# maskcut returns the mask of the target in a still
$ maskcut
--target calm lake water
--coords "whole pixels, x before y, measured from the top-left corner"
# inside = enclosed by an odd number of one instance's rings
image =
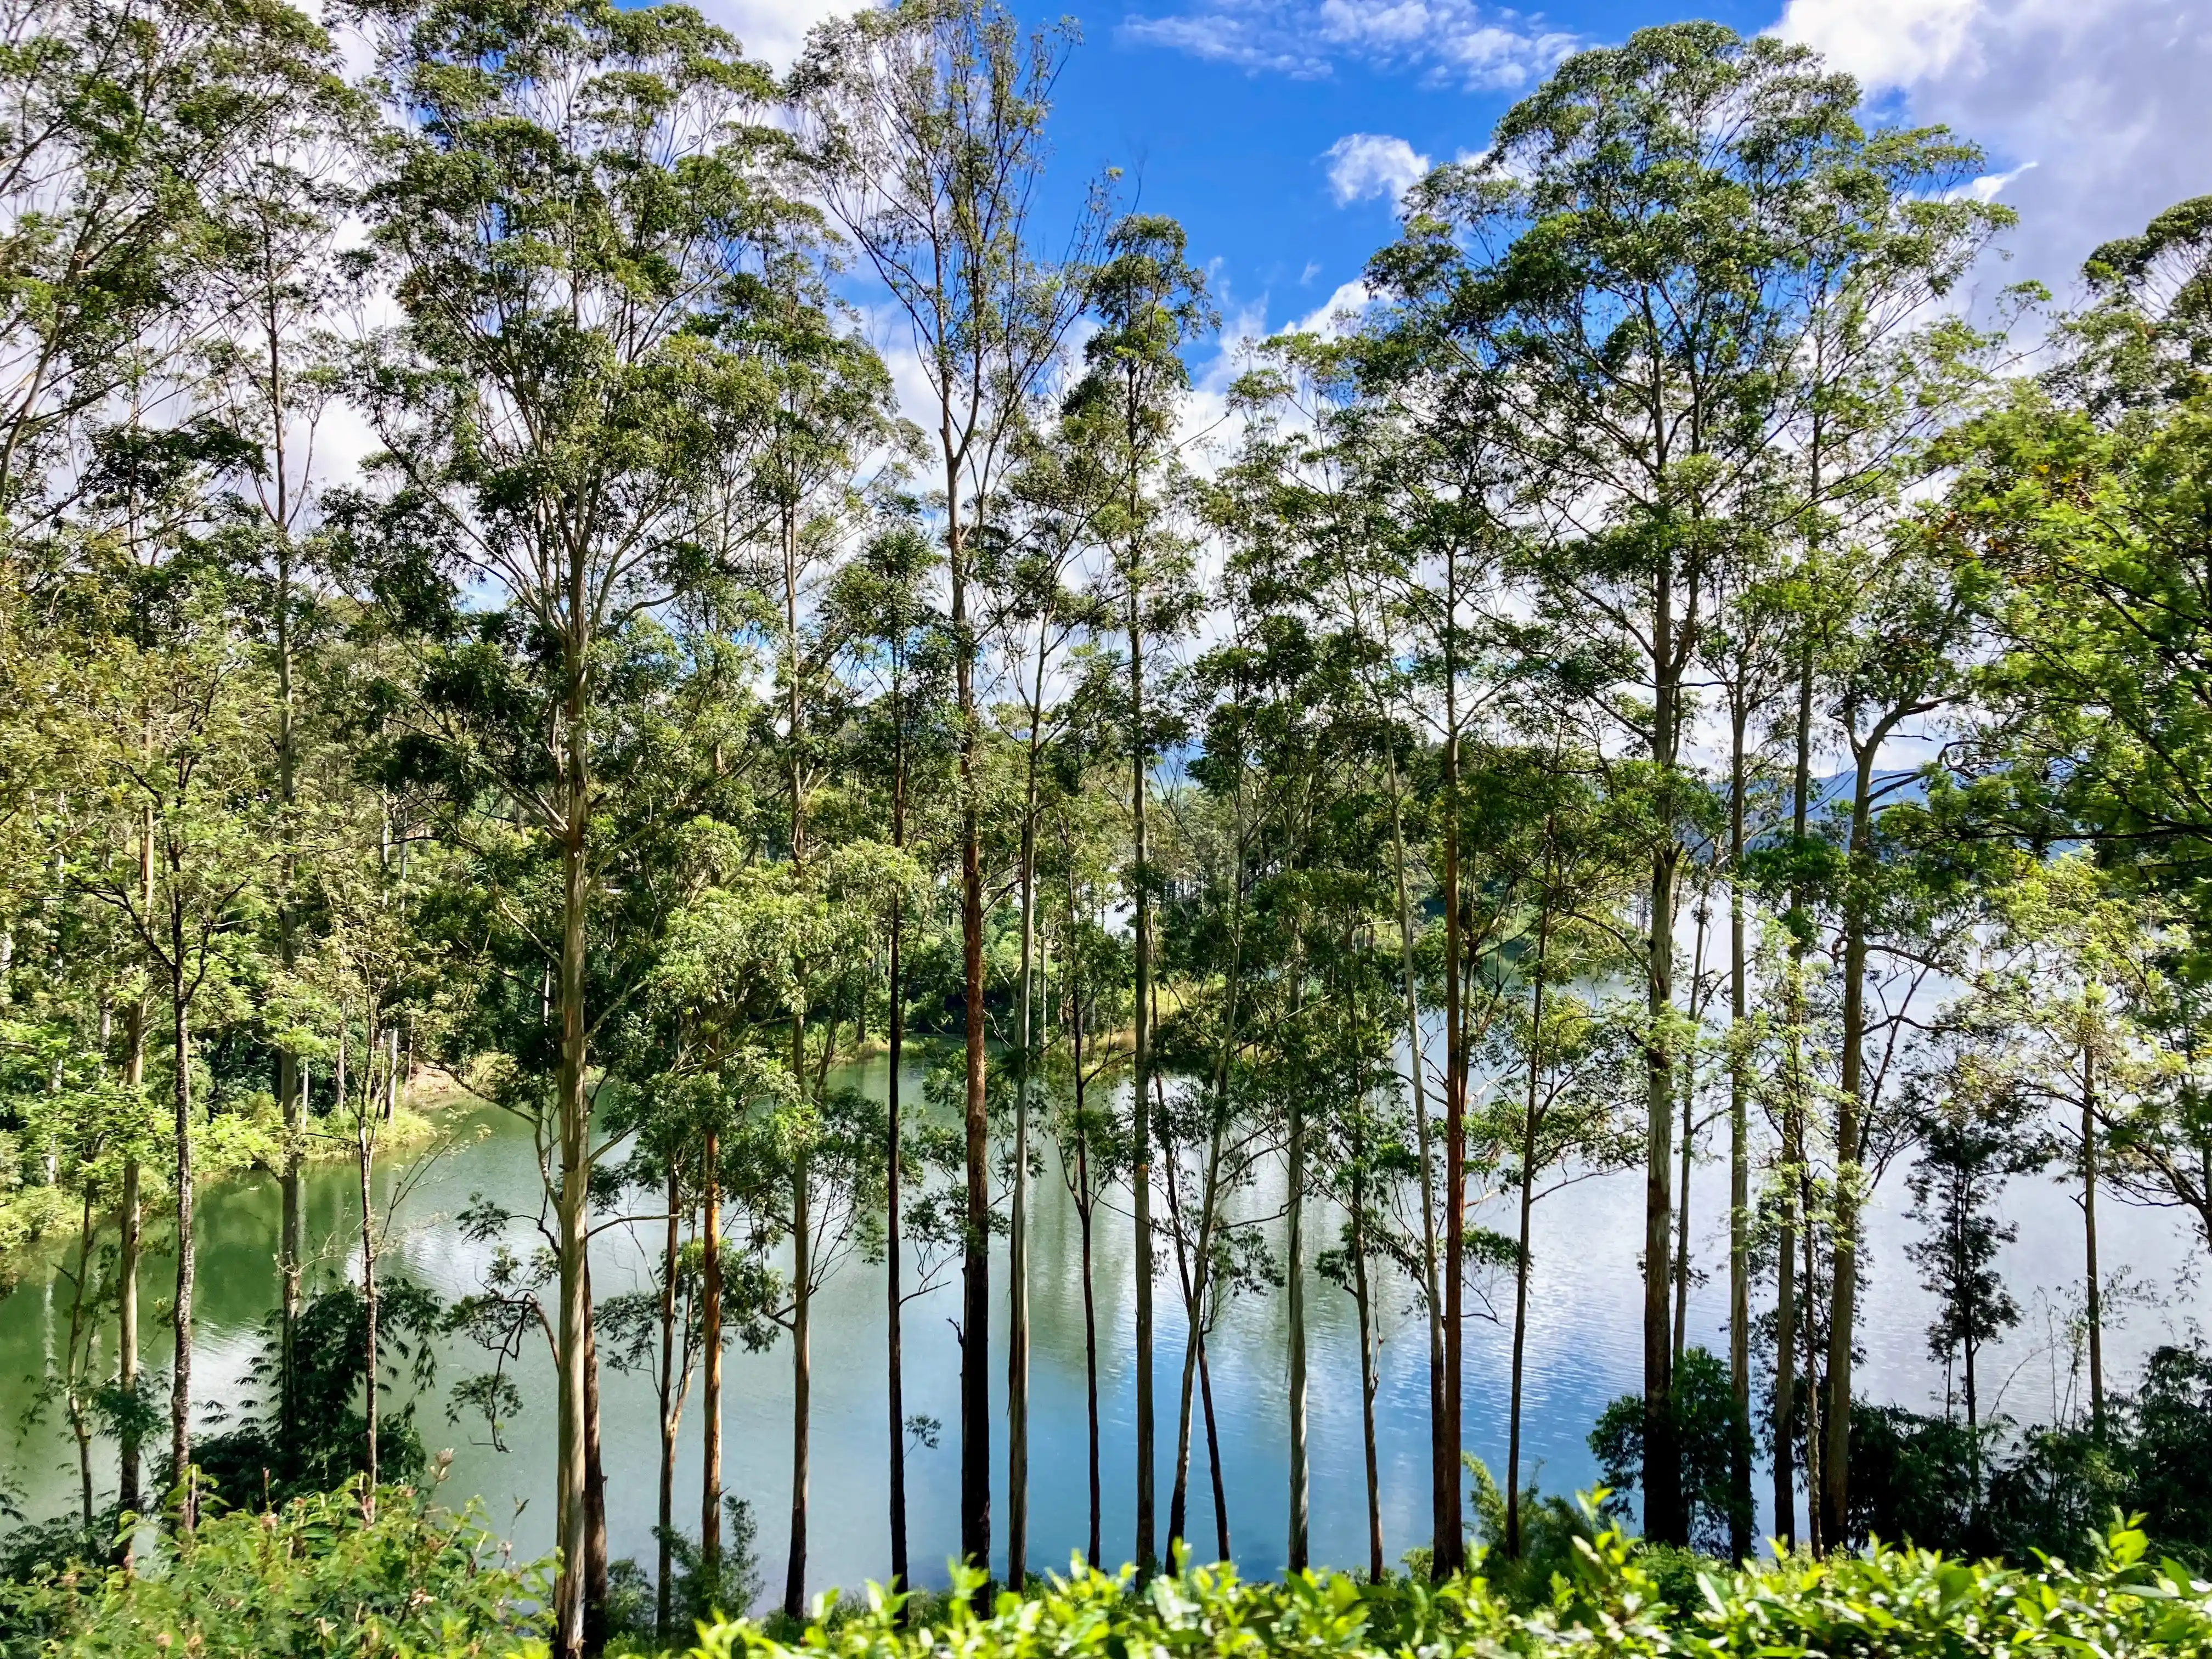
[[[1642,1177],[1633,1173],[1571,1186],[1538,1206],[1525,1404],[1525,1452],[1548,1491],[1588,1486],[1596,1477],[1585,1436],[1604,1403],[1638,1385]],[[815,1304],[811,1588],[855,1587],[887,1571],[882,1270],[854,1257]],[[1082,1544],[1086,1525],[1082,1304],[1077,1220],[1048,1150],[1047,1178],[1034,1185],[1031,1562],[1050,1567]],[[1236,1558],[1249,1575],[1280,1571],[1288,1506],[1284,1305],[1279,1295],[1243,1297],[1225,1311],[1210,1351]],[[277,1182],[263,1176],[210,1186],[199,1204],[198,1403],[209,1419],[246,1394],[246,1371],[276,1297]],[[2021,1233],[2003,1264],[2027,1316],[1986,1367],[2002,1412],[2043,1418],[2070,1383],[2063,1304],[2078,1284],[2080,1212],[2053,1182],[2026,1178],[2008,1196]],[[454,1219],[477,1193],[533,1212],[538,1184],[527,1129],[487,1108],[463,1120],[485,1134],[439,1165],[409,1196],[382,1266],[453,1298],[478,1287],[494,1247],[462,1238]],[[74,1448],[56,1415],[33,1410],[38,1373],[65,1339],[69,1288],[40,1261],[0,1308],[0,1479],[33,1516],[58,1513],[76,1503]],[[1358,1567],[1366,1559],[1356,1328],[1351,1297],[1309,1276],[1313,1547],[1317,1560]],[[447,1499],[481,1498],[488,1522],[529,1555],[550,1547],[553,1413],[550,1371],[542,1348],[528,1354],[520,1376],[527,1403],[495,1451],[479,1422],[447,1420],[440,1391],[417,1411],[426,1444],[454,1450]],[[957,1540],[957,1283],[952,1280],[906,1310],[906,1407],[945,1425],[939,1445],[909,1455],[910,1529],[916,1576],[939,1583]],[[1929,1307],[1901,1249],[1916,1231],[1900,1171],[1891,1171],[1871,1215],[1864,1328],[1867,1392],[1924,1409],[1941,1403],[1942,1374],[1924,1352]],[[726,1389],[726,1487],[753,1504],[764,1583],[781,1585],[789,1483],[790,1358],[782,1344],[763,1353],[731,1352]],[[1386,1543],[1393,1559],[1426,1534],[1426,1335],[1402,1284],[1389,1288],[1377,1407]],[[1133,1237],[1125,1214],[1102,1214],[1097,1244],[1106,1553],[1118,1562],[1132,1547],[1133,1413]],[[2191,1328],[2196,1306],[2187,1237],[2177,1218],[2106,1203],[2103,1260],[2124,1266],[2143,1297],[2114,1313],[2107,1362],[2123,1386],[2148,1348]],[[601,1387],[613,1553],[652,1562],[658,1443],[647,1382],[608,1371]],[[1724,1349],[1726,1168],[1707,1160],[1692,1181],[1692,1340]],[[1479,1317],[1470,1322],[1464,1386],[1468,1447],[1503,1474],[1510,1329]],[[306,1178],[313,1276],[353,1273],[359,1208],[349,1167],[323,1164]],[[1183,1328],[1170,1261],[1156,1300],[1164,1529]],[[607,1231],[595,1245],[593,1281],[602,1297],[648,1283],[658,1225]],[[145,1364],[167,1364],[166,1297],[173,1264],[151,1258],[144,1265]],[[677,1515],[691,1525],[698,1508],[696,1391],[680,1450]],[[1195,1442],[1190,1532],[1209,1544],[1214,1534],[1201,1433]],[[1004,1245],[994,1276],[994,1389],[1003,1401]],[[441,1383],[483,1367],[480,1352],[456,1343],[441,1355]],[[1335,1242],[1334,1218],[1308,1223],[1316,1252]],[[880,1095],[886,1074],[881,1060],[852,1075]],[[994,1455],[1004,1488],[1003,1415],[994,1424]],[[1279,1192],[1253,1193],[1254,1213],[1273,1210]],[[101,1448],[98,1468],[112,1494],[112,1454]],[[1004,1489],[993,1510],[1003,1564]],[[919,1099],[918,1069],[902,1092]]]

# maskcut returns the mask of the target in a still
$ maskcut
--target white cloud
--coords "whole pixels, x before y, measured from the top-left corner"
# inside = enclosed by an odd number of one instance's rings
[[[2197,0],[1788,0],[1776,33],[1814,46],[1911,122],[1940,122],[1985,147],[2002,167],[1975,181],[1970,191],[1990,200],[1999,191],[2021,220],[2009,240],[2016,256],[2006,277],[2033,276],[2067,294],[2087,253],[2105,239],[2137,230],[2162,208],[2212,187],[2203,159],[2212,142],[2212,12]]]
[[[809,31],[819,21],[859,11],[868,0],[701,0],[701,9],[708,20],[734,33],[748,57],[763,59],[779,71],[787,70],[798,57]]]
[[[1985,204],[1995,201],[2006,186],[2037,166],[2036,161],[2029,161],[2006,171],[1978,176],[1960,189],[1957,194]]]
[[[1324,304],[1290,325],[1285,331],[1315,335],[1327,340],[1336,340],[1355,332],[1374,298],[1363,279],[1354,279],[1339,286]]]
[[[1510,92],[1531,85],[1580,43],[1576,35],[1551,28],[1537,17],[1465,0],[1194,0],[1189,10],[1156,17],[1131,13],[1119,27],[1123,40],[1168,47],[1213,61],[1304,78],[1325,78],[1340,57],[1378,68],[1416,70],[1431,82]]]
[[[1386,197],[1394,204],[1431,168],[1430,157],[1416,151],[1407,140],[1394,136],[1353,132],[1338,139],[1325,153],[1328,160],[1328,176],[1334,198],[1340,207],[1379,197]]]

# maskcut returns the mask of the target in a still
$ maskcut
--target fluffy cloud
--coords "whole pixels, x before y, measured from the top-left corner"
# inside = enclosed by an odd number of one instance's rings
[[[1407,139],[1386,135],[1352,133],[1337,140],[1325,153],[1328,161],[1328,177],[1334,199],[1340,207],[1379,197],[1386,197],[1394,204],[1431,168],[1430,157],[1415,151]]]
[[[702,0],[701,9],[709,20],[735,34],[748,56],[765,60],[779,71],[789,69],[803,47],[807,33],[820,21],[859,11],[869,0]]]
[[[1305,78],[1327,77],[1340,57],[1380,68],[1417,71],[1432,82],[1479,89],[1513,91],[1533,84],[1579,43],[1577,36],[1550,28],[1540,18],[1462,0],[1196,0],[1188,11],[1160,16],[1127,15],[1119,29],[1124,40],[1164,46],[1211,60]]]
[[[2212,14],[2197,0],[1789,0],[1776,32],[1818,48],[1909,121],[1943,123],[1986,147],[2002,168],[1977,181],[1976,194],[2002,200],[2020,211],[2021,225],[2009,241],[2016,255],[2005,277],[2032,276],[2068,294],[2083,257],[2102,240],[2136,230],[2172,202],[2212,190],[2204,159],[2212,141]]]

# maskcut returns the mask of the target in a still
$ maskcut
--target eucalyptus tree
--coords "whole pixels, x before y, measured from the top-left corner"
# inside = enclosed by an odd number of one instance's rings
[[[894,522],[870,538],[857,556],[839,568],[826,599],[834,617],[830,630],[841,641],[864,699],[848,738],[852,762],[878,785],[880,826],[895,852],[908,848],[910,807],[918,762],[924,776],[949,756],[945,688],[951,654],[944,622],[930,592],[938,556],[914,526]],[[902,969],[912,908],[894,893],[885,922],[887,1067],[884,1174],[884,1198],[890,1582],[908,1584],[902,1311],[908,1298],[902,1254],[901,1194],[910,1155],[903,1149],[902,1073],[909,992]]]
[[[2091,1432],[2101,1442],[2109,1426],[2104,1275],[2100,1267],[2099,1202],[2105,1189],[2128,1201],[2192,1207],[2199,1237],[2212,1241],[2212,1203],[2203,1202],[2203,1160],[2191,1156],[2172,1103],[2189,1093],[2187,1058],[2163,1041],[2182,992],[2169,976],[2179,934],[2172,915],[2156,897],[2135,893],[2084,852],[2049,858],[2008,848],[1984,882],[1993,933],[1978,959],[1969,1005],[1955,1017],[1975,1031],[1983,1068],[2001,1079],[2019,1107],[2038,1108],[2045,1119],[2041,1140],[2083,1217],[2081,1305]]]
[[[1433,957],[1431,1006],[1442,1011],[1443,1136],[1435,1278],[1431,1427],[1431,1571],[1439,1581],[1465,1565],[1462,1389],[1467,1286],[1470,1067],[1499,999],[1473,994],[1479,966],[1515,909],[1510,883],[1481,896],[1479,842],[1468,839],[1475,804],[1464,780],[1486,729],[1498,722],[1541,654],[1528,648],[1527,609],[1511,591],[1512,555],[1520,534],[1513,511],[1527,469],[1509,442],[1497,364],[1463,349],[1448,305],[1439,305],[1421,271],[1390,248],[1370,263],[1370,285],[1388,303],[1352,347],[1352,364],[1363,402],[1335,418],[1333,465],[1344,470],[1352,498],[1364,502],[1334,534],[1374,588],[1368,611],[1351,610],[1371,676],[1381,652],[1395,670],[1398,716],[1421,738],[1405,761],[1386,748],[1384,767],[1399,797],[1392,822],[1394,860],[1403,874],[1408,823],[1430,843],[1421,852],[1439,897],[1441,948]],[[1413,966],[1431,953],[1413,951],[1411,875],[1401,890],[1401,968],[1407,971],[1409,1032],[1418,1026]]]
[[[416,686],[389,711],[404,730],[392,752],[466,803],[494,794],[559,864],[558,896],[544,932],[559,1036],[553,1112],[559,1261],[556,1647],[569,1655],[583,1644],[589,1328],[587,1237],[593,1145],[586,1083],[593,1032],[611,1005],[590,1006],[592,927],[610,855],[596,834],[609,730],[607,639],[635,618],[711,581],[701,549],[704,498],[726,454],[750,446],[767,417],[770,388],[714,331],[747,300],[760,249],[810,235],[806,216],[776,187],[787,141],[761,120],[775,88],[728,36],[685,9],[580,3],[523,13],[398,4],[377,13],[379,65],[396,128],[366,200],[376,255],[400,302],[400,321],[362,355],[357,396],[384,447],[349,526],[384,607],[428,638]]]
[[[1007,491],[1007,512],[981,556],[988,583],[999,595],[994,621],[1017,682],[1007,739],[1019,745],[1021,776],[1017,824],[1016,879],[1019,909],[1019,960],[1016,984],[1016,1070],[1009,1229],[1007,1573],[1009,1583],[1026,1583],[1028,1545],[1030,1357],[1030,1198],[1031,1094],[1041,1039],[1038,867],[1045,793],[1063,775],[1054,754],[1078,702],[1051,696],[1070,645],[1103,621],[1101,605],[1068,580],[1083,553],[1091,507],[1062,456],[1047,444],[1036,445]]]
[[[1798,678],[1801,617],[1769,538],[1747,537],[1715,560],[1708,625],[1698,646],[1698,660],[1717,684],[1728,733],[1724,867],[1728,888],[1729,1265],[1729,1370],[1739,1431],[1731,1461],[1731,1553],[1747,1559],[1752,1546],[1752,1235],[1755,1218],[1752,1189],[1751,1108],[1759,1088],[1755,1071],[1750,926],[1758,891],[1749,865],[1753,837],[1773,830],[1772,749],[1784,720],[1778,700]],[[1794,1531],[1794,1504],[1777,1509],[1777,1537]],[[1794,1273],[1794,1234],[1780,1248],[1785,1280]],[[1778,1472],[1777,1492],[1789,1491],[1788,1474]],[[1778,1470],[1790,1462],[1786,1448],[1777,1454]],[[1794,1328],[1785,1333],[1794,1358]]]
[[[2212,477],[2212,430],[2201,365],[2212,327],[2205,313],[2207,211],[2201,198],[2159,214],[2142,233],[2099,247],[2086,269],[2092,303],[2059,334],[2063,353],[2043,381],[2014,383],[2007,398],[1955,437],[1944,528],[1947,556],[1988,600],[1988,656],[1974,677],[1978,715],[1966,761],[1979,783],[1990,828],[2036,856],[2061,839],[2086,842],[2112,884],[2111,901],[2139,903],[2170,951],[2169,994],[2143,1004],[2144,1038],[2184,1064],[2179,1073],[2112,1114],[2125,1123],[2127,1146],[2112,1171],[2144,1200],[2182,1206],[2202,1218],[2212,1120],[2191,1065],[2197,972],[2207,929],[2201,902],[2209,824],[2204,665],[2212,657],[2212,608],[2202,575],[2207,544],[2201,507]]]
[[[199,338],[217,316],[201,304],[210,211],[240,166],[284,130],[331,76],[330,42],[308,12],[276,0],[187,0],[152,11],[126,0],[87,0],[87,3],[15,5],[6,20],[11,49],[0,75],[0,222],[9,228],[0,271],[0,359],[8,391],[0,402],[0,507],[16,536],[75,506],[82,475],[69,452],[108,420],[149,364]]]
[[[1246,953],[1253,947],[1251,901],[1261,851],[1255,803],[1261,784],[1248,749],[1252,696],[1250,610],[1231,599],[1231,638],[1197,664],[1191,690],[1205,709],[1205,749],[1190,766],[1195,789],[1180,789],[1166,799],[1164,872],[1172,877],[1176,896],[1162,908],[1163,962],[1181,981],[1179,1006],[1155,1034],[1152,1139],[1160,1153],[1160,1180],[1186,1322],[1167,1534],[1170,1553],[1187,1543],[1194,1384],[1204,1413],[1218,1559],[1230,1559],[1230,1527],[1208,1357],[1209,1339],[1225,1300],[1267,1282],[1271,1272],[1263,1233],[1268,1215],[1234,1215],[1236,1196],[1255,1186],[1276,1138],[1276,1123],[1249,1087],[1255,1045],[1250,991],[1261,963]],[[1171,1097],[1164,1084],[1168,1072],[1185,1079]],[[1188,1154],[1202,1147],[1195,1171]]]
[[[1429,332],[1473,363],[1510,369],[1495,377],[1510,440],[1528,456],[1534,487],[1523,503],[1541,535],[1531,574],[1553,603],[1601,630],[1617,651],[1608,713],[1685,814],[1695,792],[1683,763],[1690,712],[1686,679],[1707,618],[1707,574],[1732,533],[1764,514],[1771,452],[1797,413],[1790,394],[1811,305],[1806,222],[1829,179],[1856,171],[1880,194],[1899,200],[1957,169],[1961,148],[1918,135],[1866,135],[1856,122],[1856,84],[1823,72],[1810,51],[1705,23],[1638,30],[1623,46],[1577,54],[1503,118],[1484,157],[1435,173],[1413,195],[1406,240],[1377,260],[1378,273],[1436,319]],[[1662,1540],[1683,1536],[1669,1408],[1674,1101],[1682,1082],[1674,926],[1685,844],[1677,834],[1654,843],[1649,882],[1644,1380],[1648,1527]]]
[[[1130,983],[1125,938],[1109,927],[1120,848],[1120,814],[1109,790],[1085,787],[1092,779],[1119,773],[1118,756],[1071,741],[1056,748],[1052,759],[1060,776],[1047,799],[1048,869],[1055,903],[1045,912],[1061,962],[1057,985],[1066,1046],[1048,1045],[1043,1056],[1044,1085],[1051,1107],[1051,1129],[1079,1229],[1079,1267],[1084,1310],[1088,1516],[1085,1559],[1101,1560],[1103,1489],[1095,1225],[1100,1206],[1114,1187],[1127,1179],[1127,1139],[1112,1102],[1127,1069],[1127,1053],[1105,1036],[1123,1024],[1124,999]],[[1076,695],[1089,693],[1094,711],[1119,702],[1116,689],[1092,678]],[[1095,732],[1110,728],[1103,720],[1089,726]]]
[[[119,834],[137,839],[139,857],[118,860],[95,841],[81,847],[71,878],[91,899],[110,907],[131,932],[169,1006],[167,1047],[178,1266],[170,1314],[176,1350],[170,1370],[170,1466],[178,1486],[177,1524],[189,1533],[197,1520],[191,1429],[196,1269],[194,1148],[204,1106],[195,1108],[194,1015],[234,1000],[249,969],[270,878],[269,810],[261,769],[272,701],[262,665],[240,641],[234,583],[208,561],[189,558],[149,571],[129,569],[110,592],[125,608],[125,629],[108,634],[64,692],[78,787],[100,803]]]
[[[982,619],[975,600],[973,531],[989,522],[1016,446],[1082,306],[1081,269],[1094,236],[1096,209],[1079,221],[1063,260],[1042,252],[1034,216],[1050,94],[1073,35],[1066,27],[1024,36],[1014,16],[995,0],[915,0],[818,27],[792,78],[805,149],[820,191],[903,323],[927,388],[927,422],[937,449],[958,717],[968,1202],[963,1311],[961,1551],[972,1562],[989,1559],[988,1192],[984,952],[985,918],[979,776],[984,738],[977,685]]]
[[[1313,1085],[1323,1127],[1321,1185],[1345,1215],[1337,1243],[1316,1258],[1316,1272],[1352,1296],[1359,1354],[1358,1379],[1370,1582],[1387,1580],[1376,1408],[1387,1270],[1414,1256],[1412,1241],[1401,1237],[1393,1200],[1399,1188],[1419,1172],[1391,1053],[1395,1020],[1389,958],[1379,946],[1374,895],[1347,883],[1345,896],[1354,902],[1339,910],[1344,946],[1322,979],[1331,1009],[1329,1041],[1320,1054]]]
[[[1121,719],[1129,748],[1130,871],[1127,881],[1134,966],[1132,1179],[1136,1243],[1135,1557],[1140,1571],[1150,1571],[1157,1561],[1152,1300],[1154,1282],[1150,1133],[1155,975],[1148,814],[1152,768],[1164,734],[1153,679],[1148,679],[1146,648],[1187,628],[1199,599],[1191,581],[1190,543],[1178,530],[1170,491],[1178,461],[1178,416],[1190,382],[1181,351],[1216,324],[1202,274],[1187,262],[1184,231],[1171,219],[1133,214],[1110,229],[1087,293],[1097,329],[1084,344],[1084,373],[1064,401],[1061,427],[1091,507],[1092,532],[1107,550],[1111,568],[1104,594],[1119,614],[1126,651],[1127,706]]]
[[[200,395],[212,415],[240,444],[228,485],[236,518],[226,538],[256,580],[253,623],[273,666],[277,702],[273,771],[285,848],[273,897],[277,968],[288,975],[298,968],[303,946],[301,844],[316,837],[317,797],[348,782],[341,769],[311,764],[312,732],[303,728],[302,654],[329,644],[335,628],[313,574],[317,493],[325,471],[318,441],[341,391],[331,321],[348,293],[337,228],[353,206],[352,173],[363,142],[363,101],[332,76],[252,137],[209,189],[208,233],[213,252],[204,279],[217,325],[202,348],[206,370]],[[281,1346],[287,1355],[301,1310],[304,1237],[301,1196],[305,1088],[301,1057],[277,1041],[276,1093],[288,1140],[280,1171]],[[279,1418],[290,1423],[291,1392],[283,1383]]]
[[[1517,991],[1503,1018],[1490,1026],[1486,1048],[1494,1069],[1509,1076],[1477,1117],[1476,1139],[1495,1148],[1518,1214],[1511,1249],[1513,1306],[1507,1428],[1504,1552],[1517,1559],[1523,1547],[1520,1474],[1528,1297],[1534,1267],[1532,1223],[1536,1203],[1578,1181],[1634,1166],[1635,1138],[1623,1128],[1622,1080],[1632,1071],[1632,1026],[1591,991],[1634,964],[1634,945],[1618,920],[1633,879],[1638,842],[1631,828],[1634,803],[1607,798],[1597,787],[1589,759],[1554,732],[1490,758],[1482,781],[1511,804],[1498,830],[1502,848],[1524,872],[1518,883],[1528,916],[1512,964]]]
[[[1832,895],[1839,988],[1839,1068],[1831,1145],[1835,1167],[1825,1408],[1819,1484],[1820,1536],[1832,1545],[1847,1536],[1851,1385],[1856,1352],[1856,1259],[1862,1206],[1880,1165],[1866,1155],[1869,1129],[1909,1022],[1911,997],[1948,957],[1946,933],[1955,939],[1960,864],[1884,830],[1911,775],[1883,766],[1889,745],[1897,738],[1925,738],[1921,723],[1959,694],[1973,623],[1974,595],[1937,563],[1917,555],[1907,530],[1903,549],[1861,576],[1845,640],[1832,664],[1834,717],[1851,762],[1846,820],[1836,829],[1842,843]],[[1876,953],[1887,955],[1905,975],[1901,986],[1872,984]],[[1916,815],[1908,809],[1899,815],[1909,826]]]

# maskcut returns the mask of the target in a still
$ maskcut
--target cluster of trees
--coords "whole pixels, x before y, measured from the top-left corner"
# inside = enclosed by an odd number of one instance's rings
[[[1288,1563],[1307,1565],[1305,1298],[1330,1284],[1358,1309],[1366,1427],[1370,1571],[1385,1572],[1375,1443],[1376,1345],[1385,1306],[1422,1312],[1437,1574],[1466,1565],[1464,1328],[1486,1295],[1511,1325],[1499,1547],[1522,1552],[1519,1464],[1533,1209],[1561,1184],[1601,1170],[1645,1175],[1644,1389],[1606,1429],[1655,1540],[1752,1550],[1755,1463],[1768,1463],[1778,1535],[1815,1550],[1864,1533],[1858,1255],[1874,1184],[1900,1168],[1925,1222],[1931,1350],[1958,1378],[1970,1504],[1990,1483],[1979,1357],[2016,1320],[1997,1200],[2007,1178],[2057,1166],[2084,1219],[2080,1417],[2118,1437],[2124,1402],[2107,1387],[2096,1205],[2101,1196],[2184,1211],[2212,1249],[2212,1143],[2195,1042],[2212,781],[2212,208],[2197,202],[2100,251],[2045,368],[2014,373],[2002,303],[1972,298],[2007,220],[1973,185],[1981,158],[1942,130],[1869,130],[1855,86],[1801,48],[1685,23],[1574,57],[1510,112],[1480,159],[1438,168],[1373,259],[1370,306],[1323,330],[1255,345],[1224,419],[1194,438],[1189,363],[1218,325],[1181,228],[1120,209],[1110,174],[1051,220],[1043,186],[1048,97],[1071,40],[1024,30],[989,0],[906,0],[817,31],[786,78],[677,6],[367,0],[341,22],[363,75],[284,0],[16,6],[0,72],[0,1012],[7,1223],[75,1230],[58,1398],[82,1452],[109,1434],[125,1511],[147,1503],[160,1403],[137,1358],[149,1217],[174,1228],[167,1455],[174,1525],[190,1529],[194,1441],[191,1204],[196,1182],[258,1161],[279,1172],[284,1272],[263,1447],[323,1445],[343,1397],[374,1490],[380,1378],[441,1318],[494,1355],[457,1391],[497,1431],[518,1402],[513,1366],[549,1358],[557,1380],[557,1641],[568,1654],[604,1635],[608,1578],[599,1367],[651,1376],[660,1407],[660,1620],[679,1553],[710,1583],[735,1553],[720,1480],[722,1354],[787,1342],[795,1370],[786,1604],[804,1606],[810,1307],[823,1282],[870,1262],[884,1277],[890,1571],[908,1577],[900,1310],[939,1282],[960,1283],[962,1550],[988,1563],[994,1456],[1007,1458],[1009,1577],[1029,1564],[1029,1218],[1035,1182],[1064,1178],[1080,1219],[1086,1308],[1101,1206],[1134,1223],[1134,1443],[1103,1447],[1091,1331],[1091,1559],[1107,1466],[1133,1460],[1141,1571],[1189,1535],[1198,1432],[1208,1454],[1218,1549],[1231,1549],[1206,1340],[1224,1299],[1279,1282],[1287,1299]],[[469,1217],[505,1247],[483,1291],[444,1314],[380,1289],[370,1169],[432,1065],[533,1126],[544,1199],[536,1215]],[[319,1149],[362,1176],[359,1282],[339,1303],[304,1297],[300,1169]],[[1724,1158],[1729,1352],[1688,1346],[1689,1170]],[[656,1290],[594,1297],[594,1233],[647,1214],[665,1223]],[[695,1392],[705,1426],[704,1496],[695,1541],[672,1513],[678,1428]],[[865,293],[915,372],[904,408],[844,295]],[[853,1090],[839,1062],[888,1046],[888,1101]],[[909,1034],[940,1059],[928,1099],[902,1099]],[[1180,1297],[1180,1355],[1155,1353],[1155,1297]]]

